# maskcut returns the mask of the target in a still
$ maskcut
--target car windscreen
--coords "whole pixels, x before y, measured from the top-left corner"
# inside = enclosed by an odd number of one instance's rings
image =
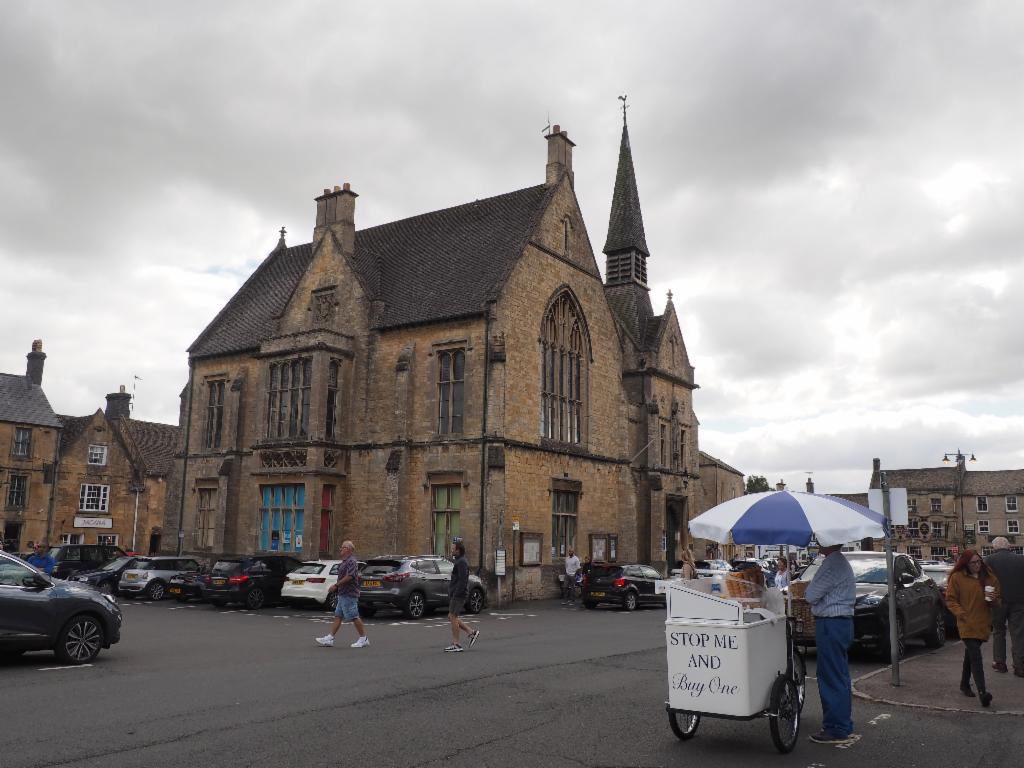
[[[242,563],[238,561],[217,561],[212,568],[212,573],[223,575],[235,575],[241,573],[242,567]]]
[[[320,563],[305,563],[291,573],[306,574],[318,574],[322,572],[326,566]]]
[[[103,565],[100,570],[109,571],[114,571],[119,569],[124,566],[128,565],[131,567],[135,567],[130,565],[135,558],[127,557],[120,557]]]
[[[589,574],[591,578],[616,577],[621,576],[623,571],[622,567],[616,566],[607,566],[595,565],[592,566]]]
[[[390,573],[399,569],[402,565],[402,561],[398,560],[381,559],[369,560],[360,573],[363,578]]]
[[[158,568],[157,563],[152,560],[144,558],[134,558],[134,562],[129,564],[128,570],[139,570],[152,569],[157,570]]]
[[[946,568],[925,568],[924,573],[934,581],[936,585],[940,587],[945,586],[949,577],[950,569]]]
[[[884,557],[859,557],[855,558],[847,558],[853,571],[856,583],[864,584],[887,584],[886,561]],[[816,560],[800,576],[801,581],[812,581],[820,566],[822,560]]]

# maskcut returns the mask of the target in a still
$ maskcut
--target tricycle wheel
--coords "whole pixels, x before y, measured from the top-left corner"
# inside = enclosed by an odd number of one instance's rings
[[[693,738],[696,734],[700,721],[700,715],[692,712],[680,712],[669,710],[668,714],[670,727],[673,732],[679,739],[684,741]]]
[[[796,685],[799,705],[801,712],[805,701],[806,691],[806,667],[803,655],[794,649],[793,654],[793,678]]]
[[[776,679],[772,687],[770,703],[769,723],[772,740],[779,752],[784,754],[792,751],[796,744],[799,732],[800,708],[797,686],[792,679],[780,674]]]

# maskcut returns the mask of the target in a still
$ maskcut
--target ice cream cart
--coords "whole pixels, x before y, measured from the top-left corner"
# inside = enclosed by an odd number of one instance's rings
[[[669,695],[666,705],[671,729],[684,742],[695,736],[702,717],[748,720],[767,717],[772,740],[781,753],[789,753],[796,744],[804,695],[805,666],[793,644],[791,626],[786,617],[762,608],[752,608],[750,601],[707,592],[707,580],[667,580],[657,582],[656,591],[665,595],[667,616],[665,624]]]

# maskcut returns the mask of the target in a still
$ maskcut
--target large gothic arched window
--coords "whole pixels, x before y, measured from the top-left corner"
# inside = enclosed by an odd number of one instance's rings
[[[585,397],[589,359],[589,347],[586,336],[585,322],[576,302],[568,291],[563,291],[550,305],[543,320],[541,339],[541,393],[541,432],[544,437],[570,443],[583,443],[583,426],[585,414]]]

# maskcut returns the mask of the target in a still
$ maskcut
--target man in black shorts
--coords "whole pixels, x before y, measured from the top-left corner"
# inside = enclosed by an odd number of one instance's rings
[[[453,545],[452,552],[454,567],[449,587],[449,608],[448,617],[451,624],[453,643],[445,648],[445,652],[462,652],[464,649],[460,643],[460,632],[465,632],[469,639],[469,646],[473,647],[480,634],[479,630],[473,630],[463,622],[459,616],[464,607],[468,592],[469,569],[465,554],[465,547],[461,541],[456,541]]]

